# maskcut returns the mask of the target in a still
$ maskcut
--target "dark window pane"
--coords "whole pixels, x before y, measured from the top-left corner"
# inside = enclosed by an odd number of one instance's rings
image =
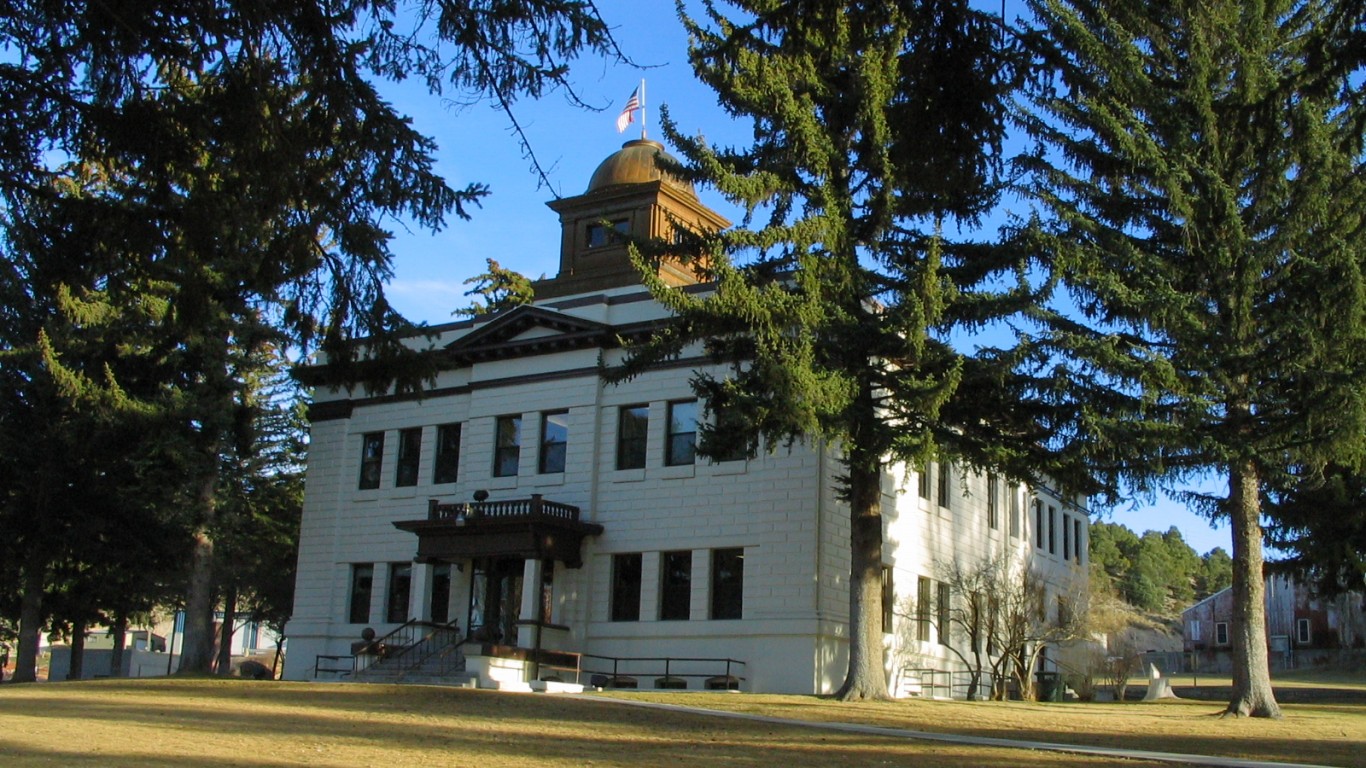
[[[882,572],[882,633],[892,633],[894,629],[894,603],[895,597],[893,569],[884,565]]]
[[[937,464],[938,496],[938,506],[946,508],[950,506],[950,465],[946,462]]]
[[[1072,521],[1072,559],[1079,563],[1082,563],[1082,551],[1083,547],[1082,540],[1082,518],[1074,518]]]
[[[931,588],[931,580],[925,577],[918,577],[917,588],[916,613],[917,629],[917,639],[922,642],[928,642],[930,638],[930,620],[932,599]]]
[[[614,555],[613,562],[611,605],[611,621],[639,621],[639,614],[641,585],[642,555],[638,553]]]
[[[352,566],[351,575],[351,583],[348,619],[350,623],[359,624],[368,623],[370,619],[370,607],[373,578],[373,566],[369,564],[358,564]]]
[[[691,551],[663,552],[661,560],[661,587],[660,620],[686,620],[690,618],[692,555]]]
[[[948,645],[951,631],[950,614],[950,589],[948,583],[940,582],[937,586],[937,606],[938,640],[941,645]]]
[[[542,418],[539,473],[564,473],[568,434],[568,412],[546,413]]]
[[[1070,517],[1064,513],[1061,518],[1062,522],[1062,542],[1063,546],[1062,557],[1064,561],[1071,559],[1071,532]]]
[[[432,582],[429,613],[432,622],[442,624],[449,622],[449,606],[451,591],[451,563],[440,563],[432,567]]]
[[[666,447],[666,466],[694,464],[695,459],[697,401],[669,403],[668,430],[668,441]]]
[[[505,416],[497,418],[496,431],[496,443],[494,469],[493,473],[495,477],[517,476],[519,470],[520,448],[520,432],[521,418],[517,416]]]
[[[989,527],[994,530],[999,528],[998,511],[998,480],[997,476],[993,474],[989,474],[987,480],[987,514]]]
[[[384,446],[384,432],[364,434],[359,488],[363,490],[379,488]]]
[[[1009,507],[1010,511],[1010,519],[1009,523],[1010,533],[1012,537],[1019,538],[1021,526],[1020,519],[1020,489],[1018,484],[1009,485],[1010,501]]]
[[[461,424],[456,424],[440,425],[437,429],[437,441],[433,474],[433,484],[452,483],[457,482],[461,437]]]
[[[742,548],[718,550],[712,551],[711,586],[711,619],[741,619],[743,611],[743,577],[744,555]]]
[[[395,482],[396,487],[416,486],[420,459],[422,429],[418,428],[400,430],[396,473]]]
[[[590,223],[586,230],[586,243],[589,248],[601,247],[621,241],[621,236],[629,232],[629,221],[625,219],[619,219],[611,222],[611,226],[609,227],[600,222]]]
[[[617,463],[617,469],[639,469],[645,466],[648,435],[648,406],[643,405],[622,407],[619,412]]]
[[[411,582],[411,563],[395,563],[390,565],[386,617],[387,621],[393,623],[403,623],[409,619],[409,601]]]

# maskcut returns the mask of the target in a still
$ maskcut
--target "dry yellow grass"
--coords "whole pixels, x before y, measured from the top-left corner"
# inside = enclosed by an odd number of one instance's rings
[[[683,697],[647,693],[615,694],[622,697],[812,721],[845,722],[955,734],[1251,759],[1346,766],[1366,766],[1366,703],[1283,704],[1284,717],[1278,720],[1221,718],[1222,702],[1170,700],[1153,703],[1128,702],[1107,704],[904,700],[851,705],[814,697],[690,693]]]
[[[437,688],[180,679],[0,686],[0,764],[7,766],[293,766],[550,766],[646,766],[674,764],[738,766],[1015,766],[1146,765],[1140,762],[1021,750],[951,745],[733,720],[623,706],[612,701]],[[720,694],[639,695],[635,698],[795,717],[1044,740],[1108,744],[1360,766],[1366,722],[1362,706],[1296,708],[1280,723],[1216,720],[1211,704],[1103,705],[919,702],[847,705],[811,697]]]

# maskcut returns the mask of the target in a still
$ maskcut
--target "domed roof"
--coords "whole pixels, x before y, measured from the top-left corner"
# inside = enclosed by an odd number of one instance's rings
[[[626,142],[622,148],[605,159],[593,173],[588,186],[587,194],[618,185],[650,182],[661,179],[674,186],[693,192],[691,184],[662,172],[656,164],[656,155],[677,162],[673,156],[664,150],[663,144],[646,139],[637,139]]]

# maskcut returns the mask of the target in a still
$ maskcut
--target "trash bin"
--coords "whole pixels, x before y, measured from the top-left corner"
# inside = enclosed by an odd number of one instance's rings
[[[1054,672],[1039,671],[1035,673],[1036,679],[1036,692],[1037,700],[1052,702],[1062,701],[1062,693],[1063,687],[1059,672]]]

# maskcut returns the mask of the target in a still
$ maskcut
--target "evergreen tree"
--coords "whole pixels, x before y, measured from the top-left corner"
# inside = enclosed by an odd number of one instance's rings
[[[691,257],[700,275],[714,282],[714,292],[703,297],[664,286],[640,263],[655,296],[676,314],[674,328],[636,350],[620,375],[630,375],[699,341],[730,369],[725,377],[697,376],[692,385],[714,418],[701,428],[701,453],[712,456],[758,451],[761,439],[771,445],[808,439],[837,448],[843,467],[841,491],[850,511],[849,667],[839,695],[843,700],[887,697],[881,616],[882,524],[880,477],[890,462],[912,461],[923,467],[934,453],[1022,475],[1039,438],[1024,408],[999,408],[1001,379],[987,361],[962,358],[943,338],[962,321],[984,322],[996,308],[990,276],[1007,265],[998,252],[941,237],[942,226],[973,221],[995,200],[1011,67],[999,46],[999,24],[959,0],[906,3],[790,2],[754,0],[734,3],[733,19],[708,2],[704,21],[685,16],[693,68],[729,113],[753,121],[753,146],[727,150],[681,136],[665,114],[664,129],[690,166],[669,171],[712,186],[747,211],[744,228],[659,248]],[[1027,299],[1007,286],[1008,300]]]
[[[517,306],[531,303],[534,298],[534,293],[531,281],[520,273],[503,267],[492,258],[486,259],[487,272],[468,279],[463,284],[473,286],[465,295],[476,297],[479,301],[465,308],[456,310],[454,314],[472,317],[499,312]]]
[[[1201,600],[1231,586],[1232,580],[1232,559],[1222,547],[1216,547],[1201,557],[1201,567],[1196,584],[1196,599]]]
[[[382,291],[392,263],[385,222],[399,217],[435,229],[452,210],[460,216],[487,191],[479,184],[454,191],[432,172],[432,144],[381,99],[366,76],[420,75],[434,91],[448,86],[468,98],[489,97],[506,109],[522,94],[536,95],[565,82],[566,62],[584,50],[615,53],[609,32],[591,3],[547,0],[489,3],[237,3],[230,0],[193,4],[140,0],[115,6],[18,1],[0,15],[0,44],[10,55],[0,73],[0,199],[8,240],[40,250],[48,238],[70,238],[68,230],[41,230],[29,212],[60,204],[84,237],[84,251],[67,253],[75,265],[98,264],[100,280],[86,285],[139,329],[137,354],[163,377],[164,389],[129,407],[156,410],[179,428],[182,487],[195,511],[182,671],[203,672],[210,668],[213,551],[219,459],[246,394],[235,374],[236,350],[293,344],[306,351],[321,343],[337,376],[411,385],[423,372],[395,338],[411,329],[387,304]],[[63,394],[112,403],[132,388],[103,376],[60,370],[69,356],[53,347],[44,364],[78,386]],[[25,600],[43,582],[36,563],[24,577]],[[363,347],[348,343],[356,335],[370,339]]]
[[[1049,216],[1037,244],[1072,291],[1073,317],[1058,320],[1050,341],[1075,363],[1077,432],[1095,464],[1144,489],[1214,472],[1229,479],[1226,498],[1185,494],[1206,513],[1230,518],[1233,534],[1233,690],[1227,714],[1275,717],[1280,714],[1269,682],[1263,600],[1261,494],[1292,465],[1358,461],[1363,443],[1362,350],[1366,348],[1366,285],[1363,280],[1362,122],[1359,97],[1358,5],[1308,0],[1145,3],[1116,0],[1033,0],[1030,5],[1041,31],[1032,38],[1052,79],[1037,91],[1027,126],[1046,148],[1030,161],[1037,199]]]
[[[1276,572],[1290,574],[1313,586],[1319,594],[1334,595],[1347,591],[1366,589],[1366,475],[1341,465],[1330,465],[1321,473],[1293,472],[1282,488],[1270,489],[1267,510],[1274,523],[1269,529],[1270,541],[1282,554],[1269,568]]]

